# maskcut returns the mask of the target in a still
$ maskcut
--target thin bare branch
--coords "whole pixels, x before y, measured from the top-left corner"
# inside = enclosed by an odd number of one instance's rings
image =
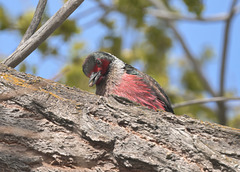
[[[212,16],[204,17],[186,16],[179,14],[178,14],[164,10],[154,9],[147,9],[148,14],[149,14],[156,17],[160,18],[164,20],[174,21],[178,21],[182,20],[187,21],[206,22],[216,22],[223,21],[227,20],[230,16],[230,14],[228,13],[217,14]],[[240,12],[240,7],[238,6],[237,6],[233,8],[233,12],[237,13]]]
[[[174,108],[177,108],[187,106],[196,104],[200,104],[212,102],[220,102],[234,100],[240,100],[240,97],[228,97],[230,98],[226,97],[214,97],[212,98],[198,99],[187,101],[181,103],[177,103],[171,106]]]
[[[66,73],[70,71],[70,69],[68,68],[66,68],[62,70],[50,79],[50,80],[57,81],[63,77]]]
[[[36,30],[40,22],[45,8],[47,3],[47,0],[39,0],[38,4],[35,11],[33,18],[27,30],[23,36],[23,37],[19,45],[18,46],[18,47],[23,44],[26,40],[30,38]]]
[[[27,40],[19,47],[6,59],[2,62],[4,64],[10,67],[15,67],[20,63],[31,53],[44,41],[49,37],[49,35],[53,33],[72,13],[84,0],[68,0],[58,11],[55,15],[54,15],[43,25]]]
[[[187,46],[184,40],[179,32],[172,21],[166,21],[168,25],[172,30],[174,34],[179,41],[182,47],[186,54],[186,56],[190,62],[191,62],[196,73],[199,78],[203,84],[203,85],[210,94],[215,97],[217,96],[216,94],[203,74],[198,62]],[[148,0],[151,2],[159,9],[164,11],[168,11],[167,9],[161,1],[153,0]]]
[[[96,6],[91,7],[85,10],[75,14],[73,17],[76,21],[77,20],[80,18],[87,16],[89,16],[95,13],[96,12],[98,12],[100,8],[97,4]]]
[[[174,21],[178,21],[182,20],[187,21],[206,22],[216,22],[223,21],[228,20],[231,14],[228,13],[224,13],[216,14],[212,16],[203,17],[187,16],[181,14],[175,13],[169,11],[163,10],[163,8],[159,9],[147,9],[147,13],[153,16],[160,18],[164,20]],[[240,6],[235,6],[234,8],[233,6],[232,12],[235,13],[235,14],[240,12]],[[161,5],[162,7],[162,4]]]
[[[233,0],[231,6],[228,19],[226,21],[225,29],[224,34],[224,38],[222,52],[222,57],[220,76],[220,85],[219,96],[223,96],[225,91],[224,90],[225,76],[226,64],[227,54],[229,42],[230,27],[231,27],[232,20],[234,16],[235,12],[234,8],[237,2],[237,0]]]

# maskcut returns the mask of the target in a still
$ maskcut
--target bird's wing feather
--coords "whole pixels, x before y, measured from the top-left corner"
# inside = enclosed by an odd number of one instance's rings
[[[130,65],[126,64],[125,69],[126,73],[124,75],[122,79],[127,80],[121,83],[126,83],[129,85],[122,85],[122,89],[127,89],[122,93],[127,95],[124,96],[134,95],[135,93],[135,98],[131,98],[134,99],[138,99],[136,100],[132,100],[154,109],[158,109],[160,108],[170,112],[174,113],[169,99],[168,97],[162,88],[153,78],[148,75],[143,73]]]

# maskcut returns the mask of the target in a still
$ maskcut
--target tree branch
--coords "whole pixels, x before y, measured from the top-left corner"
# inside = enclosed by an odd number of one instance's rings
[[[226,171],[235,172],[240,170],[240,152],[239,148],[240,136],[240,130],[212,123],[204,122],[184,116],[179,116],[163,111],[156,112],[144,107],[135,105],[129,102],[120,103],[112,97],[103,97],[73,88],[48,80],[20,72],[0,64],[0,89],[3,93],[0,97],[0,163],[1,171],[55,171],[70,172],[83,171],[92,172],[101,171],[146,172],[171,171],[189,172],[218,171]]]
[[[190,51],[181,35],[174,25],[174,23],[170,21],[166,21],[168,25],[172,30],[174,34],[179,41],[186,54],[186,56],[191,63],[192,63],[193,67],[193,68],[201,81],[203,85],[210,94],[214,97],[216,97],[217,96],[210,85],[207,80],[204,76],[199,65],[199,64],[194,56]],[[159,9],[165,11],[167,11],[167,9],[161,1],[152,0],[148,0],[153,4]]]
[[[222,55],[221,69],[219,70],[221,70],[220,75],[220,85],[219,96],[223,96],[224,95],[224,91],[225,75],[226,63],[228,47],[229,43],[229,33],[233,17],[234,17],[235,12],[234,8],[237,2],[237,0],[233,0],[232,4],[230,9],[229,16],[226,21],[224,36],[223,48]]]
[[[176,108],[192,105],[197,104],[201,104],[211,102],[220,102],[234,100],[240,100],[240,97],[228,97],[230,98],[224,97],[214,97],[212,98],[198,99],[187,101],[181,103],[177,103],[171,106],[174,108]]]
[[[213,16],[203,17],[186,16],[178,14],[176,14],[172,12],[165,11],[157,9],[148,9],[147,11],[149,15],[155,16],[164,20],[177,21],[183,20],[188,21],[206,22],[214,22],[223,21],[227,20],[230,16],[230,14],[228,13],[218,14]],[[239,7],[234,7],[233,10],[234,13],[238,13],[239,11]]]
[[[84,0],[69,0],[60,8],[58,12],[54,15],[43,25],[27,40],[19,47],[6,59],[2,62],[4,64],[8,66],[13,68],[17,66],[20,63],[31,53],[44,41],[49,37],[49,35],[53,33],[69,16],[83,1]]]
[[[18,47],[23,44],[26,40],[30,38],[36,30],[40,22],[45,8],[47,3],[47,0],[39,0],[38,4],[35,11],[33,18],[27,30],[23,36],[23,37],[19,45],[18,46]]]

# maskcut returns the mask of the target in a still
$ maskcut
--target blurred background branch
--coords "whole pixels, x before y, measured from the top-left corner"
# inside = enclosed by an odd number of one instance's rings
[[[173,108],[177,108],[181,107],[186,106],[197,104],[207,103],[212,102],[220,102],[225,101],[236,100],[240,100],[240,97],[228,97],[230,98],[226,97],[211,97],[213,98],[197,99],[188,101],[174,104],[173,107]]]
[[[229,57],[227,53],[228,53],[229,41],[230,30],[233,17],[234,17],[235,11],[235,9],[234,11],[237,1],[238,0],[232,0],[232,3],[229,11],[229,15],[227,19],[226,20],[224,33],[223,44],[221,62],[221,66],[219,75],[220,79],[219,90],[219,96],[224,96],[225,92],[225,87],[224,87],[226,80],[225,82],[226,68],[227,58]],[[218,105],[218,112],[219,120],[220,124],[226,124],[227,122],[226,107],[225,102],[219,102]]]
[[[147,13],[150,15],[155,16],[159,18],[165,20],[182,21],[186,21],[207,22],[216,22],[223,21],[229,19],[230,15],[232,14],[229,13],[221,13],[210,16],[204,16],[206,17],[200,16],[189,16],[181,15],[181,14],[168,11],[165,10],[165,11],[157,9],[147,9]],[[234,8],[232,8],[232,12],[237,13],[239,13],[240,9],[240,7],[238,6],[234,6]]]

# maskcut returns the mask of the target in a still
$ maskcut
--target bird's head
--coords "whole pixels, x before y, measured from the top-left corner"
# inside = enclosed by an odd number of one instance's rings
[[[89,77],[89,86],[91,87],[96,84],[96,85],[100,83],[105,76],[107,75],[110,64],[115,60],[116,60],[116,57],[108,53],[102,52],[95,52],[91,54],[90,54],[85,60],[82,66],[83,71],[86,76]]]

